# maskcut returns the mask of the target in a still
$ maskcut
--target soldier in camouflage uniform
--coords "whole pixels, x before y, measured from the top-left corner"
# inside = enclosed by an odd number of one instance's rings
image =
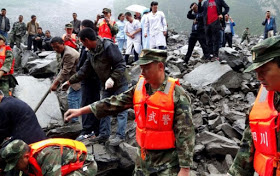
[[[4,57],[4,56],[0,56],[0,90],[2,90],[5,96],[9,96],[9,88],[13,88],[17,85],[17,81],[16,80],[11,73],[11,70],[13,70],[14,57],[12,51],[6,49],[5,56],[4,62],[3,61],[1,58]],[[9,46],[6,46],[5,43],[6,40],[4,36],[0,35],[0,53],[4,50],[5,46],[7,48],[9,48]]]
[[[250,33],[249,32],[249,28],[247,27],[244,31],[242,35],[241,43],[243,43],[246,39],[249,45],[250,42],[250,37],[249,39]]]
[[[23,21],[23,17],[21,14],[19,17],[19,21],[14,23],[12,29],[11,33],[10,34],[11,38],[10,39],[10,45],[12,49],[14,45],[15,42],[17,47],[18,48],[20,49],[20,44],[22,40],[22,38],[26,33],[26,29],[27,31],[26,25]]]
[[[193,152],[195,137],[194,127],[192,122],[191,105],[190,99],[182,87],[176,84],[174,90],[173,98],[174,106],[173,126],[172,127],[175,137],[175,148],[173,148],[162,150],[144,150],[145,155],[144,159],[141,155],[142,153],[139,149],[137,159],[136,159],[134,175],[137,176],[157,176],[172,176],[183,175],[189,176],[193,160]],[[164,72],[164,63],[167,55],[165,50],[142,50],[139,60],[139,64],[141,67],[143,76],[147,82],[145,85],[148,95],[151,96],[156,92],[165,92],[167,85],[168,76]],[[108,115],[113,115],[126,109],[133,108],[134,104],[133,102],[136,86],[134,86],[127,91],[121,94],[107,98],[80,109],[75,109],[68,110],[65,114],[65,120],[68,120],[77,115],[89,113],[94,113],[97,118],[102,118]],[[158,142],[164,142],[163,140]]]
[[[57,176],[61,175],[61,167],[70,163],[76,162],[77,157],[77,153],[72,149],[68,147],[64,147],[61,155],[61,150],[59,146],[49,146],[38,152],[34,157],[42,171],[42,176]],[[1,152],[1,156],[7,163],[4,170],[6,172],[11,170],[15,168],[22,171],[26,174],[34,174],[35,176],[36,171],[34,166],[29,162],[33,162],[28,159],[32,156],[30,152],[31,148],[25,142],[21,140],[14,140],[5,147]],[[86,157],[83,167],[70,173],[66,176],[92,176],[96,175],[97,171],[97,165],[93,157],[93,155],[89,154],[86,156],[82,154],[78,159],[82,160]]]
[[[274,98],[274,106],[277,111],[280,112],[280,59],[280,37],[278,36],[276,37],[268,38],[252,48],[253,58],[253,64],[243,72],[247,72],[255,70],[257,74],[257,77],[267,91],[275,91]],[[253,176],[255,171],[254,164],[254,158],[256,150],[251,132],[251,128],[248,124],[248,119],[246,120],[247,127],[244,132],[242,140],[240,144],[240,148],[236,156],[232,165],[229,170],[228,175],[237,176]],[[279,153],[280,141],[279,139],[280,133],[279,130],[276,134],[277,146]],[[274,168],[274,171],[279,171],[279,168]],[[274,139],[268,139],[268,141],[272,141]],[[278,161],[277,161],[279,166],[279,159]],[[277,121],[280,120],[276,118]]]

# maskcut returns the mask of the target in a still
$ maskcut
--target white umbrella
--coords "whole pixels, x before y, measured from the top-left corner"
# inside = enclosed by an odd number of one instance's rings
[[[144,6],[135,4],[133,5],[131,5],[125,8],[125,9],[130,11],[142,13],[145,9],[148,9]]]

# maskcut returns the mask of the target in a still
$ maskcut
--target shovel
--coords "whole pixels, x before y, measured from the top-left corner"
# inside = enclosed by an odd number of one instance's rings
[[[35,114],[39,108],[42,104],[48,95],[51,91],[49,88],[48,90],[44,95],[40,101],[37,105],[35,109],[34,110]]]

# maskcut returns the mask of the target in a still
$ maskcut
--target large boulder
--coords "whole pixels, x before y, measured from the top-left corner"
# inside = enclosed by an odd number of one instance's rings
[[[239,87],[241,82],[242,82],[242,78],[239,73],[234,72],[231,68],[231,67],[226,64],[220,64],[219,60],[214,62],[210,62],[206,64],[203,64],[198,67],[188,74],[187,73],[184,77],[184,81],[186,81],[190,83],[191,84],[193,88],[198,89],[205,86],[211,85],[216,88],[220,87],[220,86],[224,85],[228,88],[237,88]]]
[[[17,76],[16,78],[19,84],[15,89],[14,95],[28,104],[32,109],[36,109],[35,108],[41,99],[47,91],[51,85],[51,83],[50,79],[37,79],[31,76]],[[52,93],[49,94],[36,113],[39,123],[40,124],[42,128],[50,128],[54,126],[61,125],[59,126],[63,125],[63,119],[62,114],[59,107],[59,103],[56,94],[52,92]]]
[[[21,63],[21,67],[24,68],[26,66],[27,62],[35,60],[39,58],[37,55],[30,50],[24,50],[24,52],[22,54]]]
[[[36,60],[28,62],[25,67],[28,71],[29,74],[37,78],[45,78],[50,77],[55,75],[57,71],[57,68],[58,64],[56,60],[46,59],[36,59]]]

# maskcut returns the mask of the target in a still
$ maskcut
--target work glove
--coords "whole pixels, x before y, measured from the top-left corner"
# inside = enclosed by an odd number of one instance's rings
[[[105,90],[112,88],[114,85],[114,80],[113,82],[112,78],[108,78],[106,82],[105,83]]]

